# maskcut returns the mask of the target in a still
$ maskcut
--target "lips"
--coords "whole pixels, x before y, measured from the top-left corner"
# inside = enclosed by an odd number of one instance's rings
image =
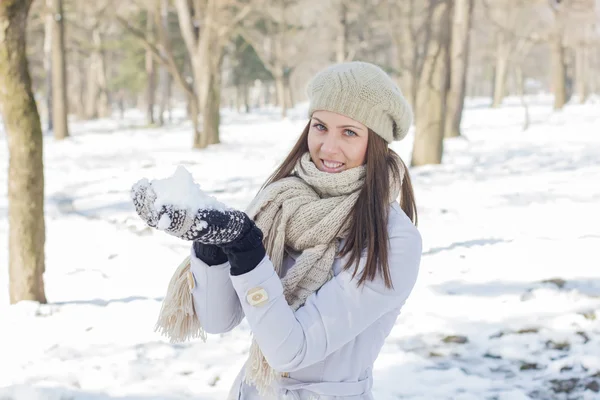
[[[325,171],[328,172],[339,172],[344,169],[343,168],[345,164],[341,162],[334,161],[321,159],[321,162]]]

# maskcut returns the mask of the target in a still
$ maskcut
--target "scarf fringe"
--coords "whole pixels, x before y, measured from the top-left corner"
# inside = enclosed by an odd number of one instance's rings
[[[175,271],[170,281],[159,315],[155,328],[155,332],[159,332],[163,336],[168,337],[171,343],[180,343],[195,338],[200,338],[205,342],[207,337],[206,333],[202,327],[199,320],[195,314],[191,292],[192,288],[188,281],[188,275],[190,272],[190,258],[188,255]]]
[[[257,343],[253,340],[249,353],[248,362],[246,366],[244,381],[248,384],[255,386],[261,397],[271,399],[277,399],[277,393],[272,386],[272,382],[277,379],[278,375],[270,366],[261,351]]]

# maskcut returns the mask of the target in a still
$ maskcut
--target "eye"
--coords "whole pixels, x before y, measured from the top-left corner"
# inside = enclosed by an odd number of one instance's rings
[[[317,123],[316,123],[311,126],[315,127],[318,131],[322,131],[326,130],[326,128],[323,124]]]
[[[357,136],[359,135],[355,132],[351,130],[347,129],[344,132],[346,136],[353,137]]]

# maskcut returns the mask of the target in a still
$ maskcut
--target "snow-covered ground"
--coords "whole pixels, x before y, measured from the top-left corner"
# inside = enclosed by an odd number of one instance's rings
[[[424,246],[421,274],[416,287],[376,363],[374,393],[377,399],[443,400],[600,399],[600,106],[597,102],[553,112],[547,98],[539,98],[531,106],[532,126],[522,132],[523,110],[515,99],[496,111],[485,107],[486,100],[470,99],[464,120],[465,137],[446,141],[444,164],[412,169]],[[58,143],[47,135],[45,145],[46,203],[46,292],[50,304],[23,303],[8,307],[7,145],[5,134],[0,132],[0,400],[94,400],[223,399],[245,358],[251,340],[246,322],[232,332],[180,345],[171,345],[152,330],[172,271],[188,252],[188,244],[145,227],[135,214],[128,191],[139,178],[161,178],[172,174],[178,164],[186,167],[206,191],[231,206],[243,209],[292,144],[304,125],[305,105],[294,110],[290,120],[280,121],[276,109],[246,116],[224,110],[221,144],[202,151],[190,151],[191,137],[186,122],[160,129],[143,127],[143,116],[131,111],[124,119],[72,123],[72,138]],[[412,138],[393,146],[409,161]]]

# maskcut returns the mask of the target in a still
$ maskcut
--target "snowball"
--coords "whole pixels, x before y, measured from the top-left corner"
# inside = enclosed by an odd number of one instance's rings
[[[213,197],[208,195],[202,191],[199,185],[195,183],[192,176],[188,170],[182,166],[178,166],[173,175],[164,179],[155,179],[151,181],[152,187],[157,196],[154,205],[156,210],[159,211],[163,205],[171,205],[175,208],[189,210],[194,212],[200,209],[205,209],[226,210],[227,207]],[[164,222],[170,224],[170,221],[162,221],[158,221],[161,227]]]

